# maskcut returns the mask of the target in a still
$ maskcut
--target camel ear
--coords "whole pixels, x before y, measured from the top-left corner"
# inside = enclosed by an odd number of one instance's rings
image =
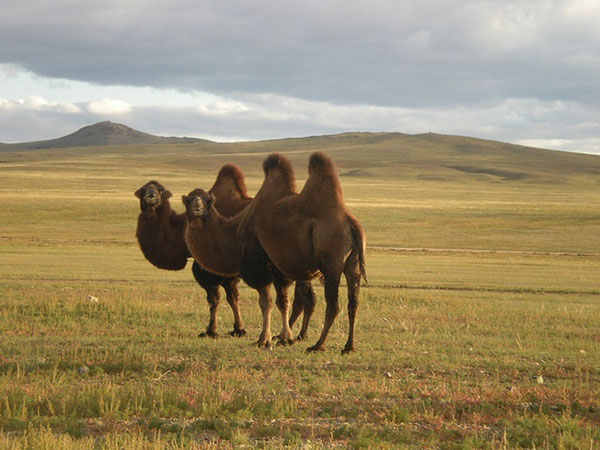
[[[141,188],[137,190],[134,194],[136,197],[141,199],[143,195],[143,191]]]
[[[164,190],[161,195],[163,201],[166,200],[170,199],[172,197],[172,193],[170,191],[166,190]]]
[[[182,202],[186,207],[188,202],[188,197],[186,195],[182,195],[181,200],[182,198]]]

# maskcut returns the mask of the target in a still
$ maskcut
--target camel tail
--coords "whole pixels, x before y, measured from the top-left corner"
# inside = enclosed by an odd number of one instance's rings
[[[358,256],[360,274],[368,286],[368,281],[366,273],[365,257],[366,249],[366,237],[362,226],[355,217],[350,216],[350,225],[353,239],[355,247],[355,251],[358,251]]]

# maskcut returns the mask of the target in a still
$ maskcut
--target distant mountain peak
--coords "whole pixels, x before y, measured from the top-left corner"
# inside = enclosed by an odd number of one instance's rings
[[[109,121],[103,121],[95,124],[86,126],[68,135],[56,139],[16,144],[4,145],[3,148],[20,149],[39,149],[56,148],[79,147],[125,145],[145,145],[205,142],[205,140],[194,138],[165,137],[157,136],[139,131],[122,124]]]
[[[93,146],[116,145],[130,145],[138,143],[143,144],[159,143],[162,138],[135,130],[125,125],[108,121],[105,121],[84,127],[69,135],[63,138],[67,143],[66,147],[77,146]]]

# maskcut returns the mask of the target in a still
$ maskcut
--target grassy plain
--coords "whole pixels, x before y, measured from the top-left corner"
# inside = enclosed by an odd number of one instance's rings
[[[344,135],[333,137],[255,143],[39,150],[0,153],[0,445],[5,448],[600,448],[600,159],[441,136]],[[158,270],[145,261],[134,240],[138,204],[132,192],[153,177],[174,191],[174,208],[182,210],[177,198],[195,187],[210,187],[220,165],[231,160],[243,167],[251,193],[261,185],[261,162],[270,151],[287,151],[294,160],[301,188],[309,153],[324,148],[338,162],[347,203],[367,229],[369,286],[362,289],[355,355],[339,355],[348,329],[344,310],[335,322],[324,353],[307,355],[307,342],[267,352],[253,347],[261,325],[255,292],[242,286],[242,311],[250,336],[242,338],[197,339],[208,322],[208,307],[188,268],[178,273]],[[308,342],[317,339],[325,312],[321,288],[315,283],[319,299]],[[220,332],[230,331],[232,319],[225,303],[220,308]]]

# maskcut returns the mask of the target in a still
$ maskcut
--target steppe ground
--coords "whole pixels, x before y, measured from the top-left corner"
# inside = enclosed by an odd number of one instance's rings
[[[502,159],[474,144],[458,153],[433,151],[422,141],[422,157],[352,135],[329,144],[327,139],[222,145],[196,145],[39,150],[0,154],[0,448],[586,448],[600,447],[600,158],[553,156],[545,166],[527,152]],[[261,325],[256,293],[241,283],[242,310],[249,336],[231,338],[232,318],[228,304],[222,299],[218,340],[197,338],[208,322],[208,306],[188,267],[179,273],[154,269],[143,257],[134,240],[138,203],[132,193],[149,179],[157,179],[173,192],[173,207],[183,210],[178,197],[196,187],[209,188],[220,165],[236,161],[246,173],[249,191],[254,194],[262,182],[261,161],[271,150],[290,152],[302,188],[309,153],[323,148],[337,161],[347,204],[363,224],[368,237],[367,266],[369,284],[361,290],[356,354],[340,355],[348,329],[343,286],[342,307],[323,353],[307,354],[304,350],[318,338],[325,314],[322,287],[314,283],[319,298],[308,341],[266,352],[254,347]],[[280,325],[274,312],[274,330]]]

